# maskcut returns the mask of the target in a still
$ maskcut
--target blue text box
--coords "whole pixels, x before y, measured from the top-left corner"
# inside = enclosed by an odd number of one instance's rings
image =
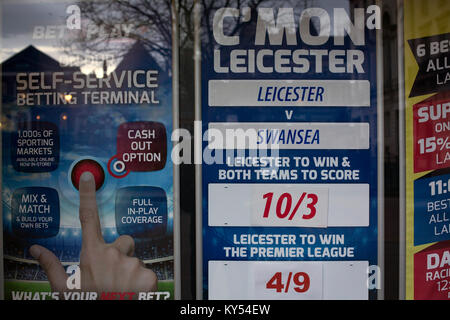
[[[25,187],[27,188],[16,189],[13,193],[11,202],[12,222],[12,227],[13,233],[20,237],[27,238],[49,238],[57,235],[59,231],[60,219],[60,209],[58,192],[54,189],[45,187]]]

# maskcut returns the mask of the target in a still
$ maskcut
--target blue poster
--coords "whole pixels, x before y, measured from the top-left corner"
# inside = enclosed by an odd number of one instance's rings
[[[304,1],[283,2],[264,1],[257,5],[250,1],[232,2],[226,7],[220,2],[214,1],[214,6],[204,6],[202,25],[202,125],[203,132],[202,201],[203,297],[210,299],[376,299],[376,289],[378,241],[377,144],[376,19],[376,7],[358,8],[345,1],[319,1],[315,7],[308,7]]]
[[[11,2],[2,7],[4,16],[13,15],[17,21],[25,21],[26,12],[47,11],[19,29],[9,17],[3,29],[4,34],[19,34],[15,37],[5,37],[2,54],[2,192],[5,299],[124,300],[174,299],[173,268],[173,166],[170,159],[172,124],[172,96],[171,41],[158,43],[164,54],[156,53],[149,43],[158,33],[146,33],[135,24],[115,24],[110,28],[104,28],[111,21],[104,21],[101,26],[86,18],[88,13],[94,16],[99,2],[93,3],[90,11],[64,2],[50,4]],[[161,15],[170,17],[170,10],[155,3]],[[95,47],[104,36],[108,37],[107,47]],[[81,9],[84,19],[77,25]]]

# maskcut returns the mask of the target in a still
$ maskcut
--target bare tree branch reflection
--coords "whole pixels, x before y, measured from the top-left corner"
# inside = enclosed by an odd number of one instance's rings
[[[99,1],[81,0],[76,3],[81,9],[83,31],[78,33],[76,37],[65,40],[63,44],[68,55],[78,55],[91,56],[96,53],[105,53],[117,59],[123,56],[135,41],[140,41],[161,64],[162,70],[169,70],[171,62],[172,27],[171,12],[172,0],[103,0]],[[202,8],[202,41],[205,49],[213,46],[212,23],[213,15],[216,10],[223,7],[231,7],[240,9],[248,6],[253,10],[265,3],[269,8],[274,0],[197,0]],[[181,54],[187,50],[192,52],[194,39],[194,21],[193,17],[195,0],[178,0],[180,38],[180,46]],[[240,32],[243,24],[237,19],[226,32],[230,35],[234,35]],[[121,26],[127,26],[130,32],[125,35],[117,30],[121,30]],[[92,30],[102,31],[92,36]],[[212,53],[207,50],[203,54],[208,56]]]

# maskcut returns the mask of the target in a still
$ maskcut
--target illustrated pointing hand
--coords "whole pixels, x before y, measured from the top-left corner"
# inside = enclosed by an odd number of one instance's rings
[[[79,215],[82,231],[82,247],[80,256],[81,292],[97,292],[99,296],[103,292],[146,292],[157,291],[157,277],[154,272],[146,268],[142,261],[134,257],[134,240],[130,236],[122,235],[109,245],[105,243],[102,235],[96,199],[94,176],[89,172],[85,172],[80,176],[79,188],[80,200]],[[30,249],[30,253],[39,263],[48,277],[53,292],[61,292],[68,291],[66,283],[68,276],[58,258],[50,250],[38,245],[33,245]]]

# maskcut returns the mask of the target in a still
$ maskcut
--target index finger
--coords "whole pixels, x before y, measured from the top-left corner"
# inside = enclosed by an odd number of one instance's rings
[[[79,215],[82,231],[82,238],[83,246],[89,246],[95,244],[104,242],[101,231],[101,227],[99,218],[95,192],[96,192],[94,177],[91,172],[87,171],[81,175],[79,183],[79,192],[80,200]]]

